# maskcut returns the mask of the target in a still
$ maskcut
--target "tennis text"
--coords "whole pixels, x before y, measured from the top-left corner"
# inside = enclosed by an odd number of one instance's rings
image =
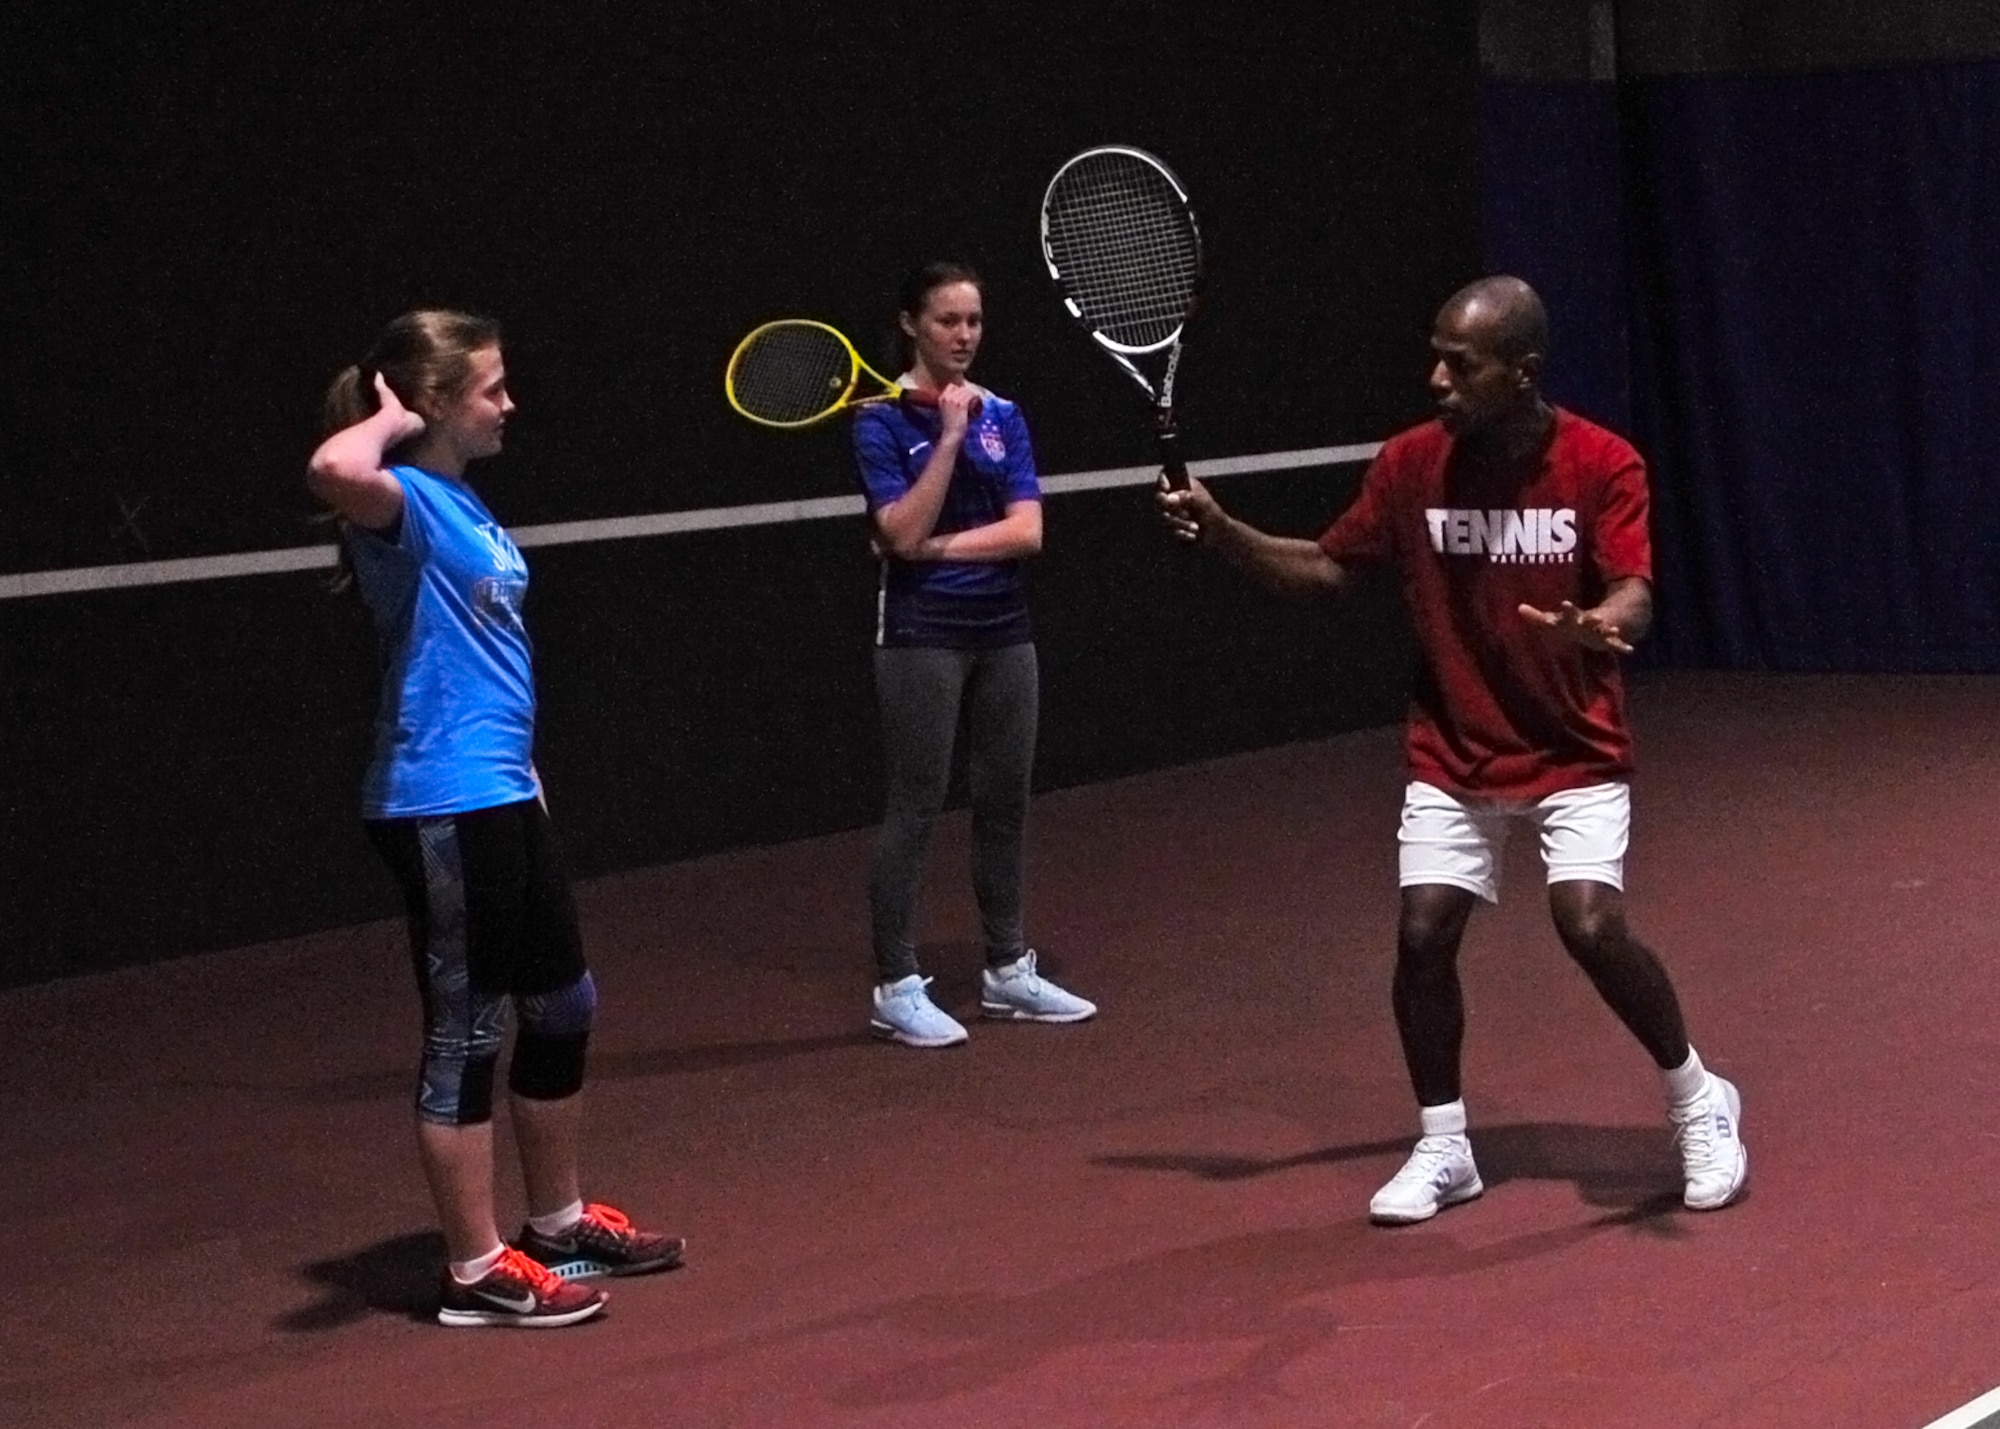
[[[1429,508],[1425,512],[1432,548],[1441,554],[1484,555],[1495,563],[1565,563],[1572,560],[1577,543],[1574,509],[1566,508],[1498,509],[1480,510]]]

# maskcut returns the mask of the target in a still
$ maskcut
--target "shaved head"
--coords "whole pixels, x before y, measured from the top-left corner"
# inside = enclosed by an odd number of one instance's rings
[[[1443,424],[1453,435],[1487,446],[1528,446],[1545,434],[1552,418],[1538,388],[1547,345],[1547,319],[1542,301],[1524,281],[1510,276],[1491,276],[1467,285],[1452,296],[1439,311],[1430,342],[1436,357],[1429,383]]]
[[[1487,349],[1508,362],[1517,362],[1531,353],[1546,356],[1548,344],[1548,319],[1541,299],[1525,281],[1513,276],[1497,275],[1477,280],[1461,289],[1448,300],[1440,314],[1441,321],[1448,315],[1469,333],[1475,334]]]

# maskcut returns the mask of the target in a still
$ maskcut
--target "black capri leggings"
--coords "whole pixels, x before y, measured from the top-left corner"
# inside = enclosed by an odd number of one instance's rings
[[[427,1121],[468,1125],[491,1118],[494,1072],[511,1002],[521,1009],[522,1028],[510,1069],[510,1085],[518,1094],[545,1098],[571,1094],[581,1086],[584,1053],[596,998],[584,959],[574,904],[555,831],[539,801],[533,800],[440,817],[368,821],[367,833],[401,888],[408,916],[411,954],[423,1007],[425,1030],[417,1112]]]

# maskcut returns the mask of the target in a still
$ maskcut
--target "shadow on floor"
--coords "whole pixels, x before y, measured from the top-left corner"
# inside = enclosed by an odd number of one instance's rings
[[[274,1327],[291,1333],[309,1333],[339,1328],[376,1313],[396,1314],[415,1320],[428,1320],[436,1313],[439,1282],[447,1260],[444,1240],[436,1230],[403,1234],[339,1257],[309,1263],[300,1269],[301,1276],[318,1289],[318,1299],[278,1318]]]
[[[1489,1189],[1514,1180],[1570,1181],[1586,1204],[1609,1210],[1663,1214],[1679,1205],[1680,1165],[1667,1128],[1593,1126],[1573,1123],[1512,1123],[1473,1129],[1471,1136],[1481,1176]],[[1399,1161],[1414,1142],[1410,1137],[1318,1148],[1289,1156],[1265,1158],[1196,1153],[1148,1153],[1094,1157],[1095,1164],[1112,1168],[1176,1172],[1211,1181],[1244,1180],[1302,1167],[1377,1158]]]

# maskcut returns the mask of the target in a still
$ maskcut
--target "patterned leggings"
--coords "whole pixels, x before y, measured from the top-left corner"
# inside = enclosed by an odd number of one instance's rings
[[[368,836],[396,878],[406,905],[412,958],[426,1024],[416,1105],[421,1119],[449,1125],[475,1124],[491,1119],[495,1070],[512,1003],[520,1011],[521,1027],[510,1068],[510,1088],[519,1095],[551,1100],[579,1090],[595,1003],[595,987],[585,965],[575,910],[554,829],[538,800],[431,818],[369,821]]]

